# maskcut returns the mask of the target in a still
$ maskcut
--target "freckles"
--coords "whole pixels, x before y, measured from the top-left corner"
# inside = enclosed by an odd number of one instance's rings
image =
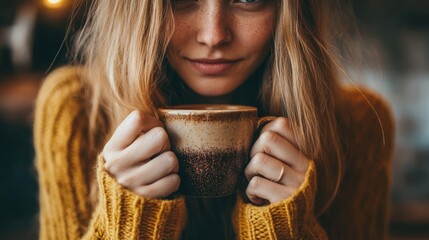
[[[272,37],[272,31],[273,33],[272,26],[272,21],[268,20],[267,20],[259,23],[260,24],[255,24],[246,26],[247,30],[248,28],[249,30],[247,33],[247,37],[249,40],[249,44],[256,46],[265,47],[265,46],[269,41]]]
[[[273,34],[274,28],[275,17],[270,13],[265,13],[258,16],[255,16],[251,18],[238,18],[234,19],[233,24],[235,24],[235,28],[240,32],[242,37],[244,37],[243,40],[246,39],[247,44],[254,46],[258,46],[267,42],[271,39]]]
[[[177,21],[176,19],[176,23],[173,35],[171,41],[170,39],[170,44],[174,45],[178,47],[181,45],[190,38],[192,29],[192,23],[189,21],[183,20]]]

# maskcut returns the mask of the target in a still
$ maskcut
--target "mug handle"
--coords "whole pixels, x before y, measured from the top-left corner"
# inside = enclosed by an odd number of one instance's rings
[[[276,118],[277,117],[271,116],[263,116],[265,117],[258,118],[255,134],[254,136],[257,137],[259,136],[261,131],[264,126]]]

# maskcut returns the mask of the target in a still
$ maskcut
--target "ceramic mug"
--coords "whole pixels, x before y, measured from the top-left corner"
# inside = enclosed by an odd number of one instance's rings
[[[243,176],[243,171],[249,160],[249,155],[255,132],[263,124],[270,121],[273,117],[257,118],[257,108],[248,106],[232,105],[194,104],[196,105],[181,105],[158,109],[159,118],[164,124],[170,139],[172,150],[179,159],[179,175],[181,179],[180,193],[188,196],[201,197],[218,197],[230,195],[234,193]]]

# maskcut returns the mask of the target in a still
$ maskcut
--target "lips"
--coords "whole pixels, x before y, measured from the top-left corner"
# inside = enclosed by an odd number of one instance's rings
[[[188,59],[194,69],[198,72],[203,75],[221,75],[225,74],[231,70],[240,60],[220,59]]]

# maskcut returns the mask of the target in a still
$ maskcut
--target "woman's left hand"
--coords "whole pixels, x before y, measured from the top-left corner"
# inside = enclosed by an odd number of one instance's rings
[[[256,205],[261,205],[267,202],[274,203],[286,199],[295,193],[304,181],[307,170],[309,166],[309,160],[300,150],[297,145],[296,137],[294,135],[287,118],[279,117],[267,124],[262,130],[258,138],[252,148],[250,154],[251,159],[245,170],[245,175],[249,183],[246,190],[246,194],[252,203]]]

